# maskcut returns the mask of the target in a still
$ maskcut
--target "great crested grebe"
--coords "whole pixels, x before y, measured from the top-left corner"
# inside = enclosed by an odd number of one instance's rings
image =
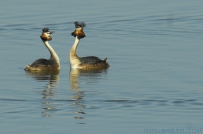
[[[79,23],[80,22],[75,21],[77,22],[74,22],[75,26],[75,30],[76,31],[72,32],[72,36],[76,37],[75,38],[75,41],[70,51],[70,64],[72,69],[83,69],[87,70],[96,69],[106,69],[110,66],[109,65],[107,62],[108,58],[106,58],[103,60],[99,59],[99,58],[94,56],[80,57],[77,56],[76,50],[79,43],[82,38],[86,37],[84,32],[83,31],[83,27],[84,27],[87,25],[83,22]]]
[[[55,32],[51,32],[50,33],[49,28],[43,28],[42,31],[42,35],[40,36],[43,42],[49,51],[51,56],[50,55],[50,59],[44,59],[42,58],[38,59],[31,64],[32,65],[27,65],[25,69],[23,70],[30,71],[48,71],[59,70],[60,68],[60,61],[58,56],[54,50],[49,44],[48,41],[52,40],[52,38],[53,37],[49,36]]]

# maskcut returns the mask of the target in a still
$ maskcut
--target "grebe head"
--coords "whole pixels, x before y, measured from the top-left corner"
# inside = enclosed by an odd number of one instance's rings
[[[55,33],[53,32],[55,31],[50,32],[49,29],[50,28],[43,28],[42,31],[42,35],[40,36],[43,41],[48,41],[52,40],[51,34]]]
[[[86,37],[85,33],[83,31],[83,27],[84,27],[87,25],[83,22],[81,22],[81,23],[77,21],[73,23],[75,24],[75,29],[75,30],[76,31],[72,32],[72,36],[76,37],[76,36],[80,39]]]

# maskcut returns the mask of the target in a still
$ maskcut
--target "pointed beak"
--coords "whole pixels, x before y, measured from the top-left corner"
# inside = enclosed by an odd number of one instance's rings
[[[50,34],[53,34],[54,32],[55,31],[51,31]]]

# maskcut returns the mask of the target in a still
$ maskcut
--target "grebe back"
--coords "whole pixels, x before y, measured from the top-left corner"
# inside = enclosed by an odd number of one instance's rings
[[[52,40],[52,38],[53,37],[49,36],[55,32],[51,32],[50,33],[49,28],[43,28],[42,31],[42,35],[40,36],[43,42],[49,51],[51,56],[50,55],[50,59],[44,59],[42,58],[38,59],[31,64],[32,65],[27,65],[25,69],[23,70],[28,71],[37,71],[50,70],[48,71],[56,70],[60,70],[60,61],[58,56],[54,50],[49,44],[49,43],[47,42]]]
[[[76,50],[79,43],[82,38],[86,37],[85,33],[83,31],[83,27],[84,27],[87,25],[83,22],[80,23],[76,21],[74,24],[75,24],[75,30],[76,31],[72,32],[72,36],[76,37],[75,38],[75,41],[70,51],[70,64],[72,69],[83,69],[87,70],[92,69],[107,69],[109,66],[108,61],[107,63],[108,58],[106,58],[103,60],[102,60],[99,58],[95,56],[79,57],[77,55]]]

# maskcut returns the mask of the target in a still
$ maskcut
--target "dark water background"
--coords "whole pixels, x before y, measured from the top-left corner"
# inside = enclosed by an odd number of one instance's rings
[[[0,2],[0,70],[0,128],[1,134],[10,134],[19,133],[23,134],[46,133],[52,133],[63,134],[67,133],[110,134],[115,133],[119,134],[128,133],[134,133],[138,134],[147,133],[170,133],[174,132],[178,133],[182,132],[187,133],[202,133],[203,121],[203,49],[203,1],[179,0],[164,1],[162,0],[149,0],[143,1],[139,0],[95,1],[75,1],[55,0],[44,1],[8,0]],[[69,51],[75,39],[70,34],[74,29],[73,21],[84,21],[87,25],[84,30],[87,37],[81,40],[77,51],[79,56],[87,56],[94,55],[103,59],[108,57],[110,66],[108,70],[96,72],[92,72],[70,71],[69,60],[68,62]],[[43,27],[48,27],[55,32],[52,36],[53,40],[50,43],[60,57],[61,65],[61,71],[54,74],[31,74],[24,71],[26,63],[30,64],[38,58],[49,58],[49,53],[44,46],[39,36]]]

